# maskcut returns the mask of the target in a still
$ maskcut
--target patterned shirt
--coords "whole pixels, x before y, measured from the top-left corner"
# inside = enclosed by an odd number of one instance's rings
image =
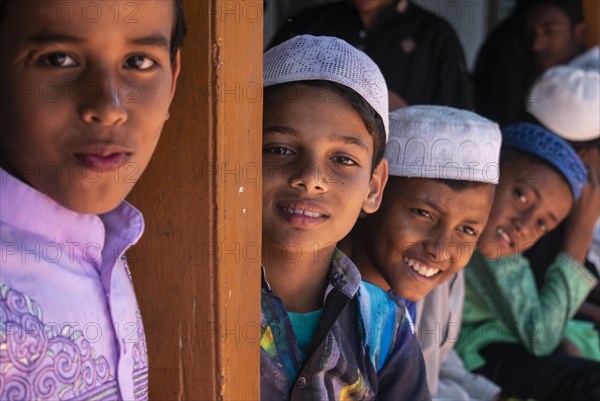
[[[334,254],[329,273],[329,282],[324,297],[324,304],[321,319],[306,358],[302,358],[289,318],[281,301],[273,292],[263,276],[261,332],[261,400],[404,400],[409,401],[430,400],[422,355],[410,321],[406,317],[406,310],[402,303],[377,286],[361,281],[358,268],[338,249]]]
[[[53,200],[0,169],[0,242],[1,250],[0,273],[0,400],[147,400],[147,354],[144,332],[128,268],[123,254],[142,234],[144,224],[141,213],[125,202],[112,211],[102,215],[79,214],[64,208]]]

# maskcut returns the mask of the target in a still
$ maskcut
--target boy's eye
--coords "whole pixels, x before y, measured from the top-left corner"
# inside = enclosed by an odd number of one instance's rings
[[[124,64],[125,68],[132,69],[142,70],[146,70],[150,69],[156,65],[155,61],[145,56],[140,55],[136,55],[128,58]]]
[[[548,227],[545,221],[541,219],[537,221],[537,225],[544,234],[548,232]]]
[[[331,159],[336,163],[341,164],[349,166],[357,165],[357,163],[353,160],[350,158],[346,156],[335,156]]]
[[[421,209],[414,208],[410,210],[415,214],[429,219],[433,219],[432,215],[431,215],[428,211]]]
[[[59,67],[63,68],[77,66],[77,62],[70,56],[65,53],[58,52],[54,53],[51,53],[41,57],[40,62],[45,65],[53,67]]]
[[[285,147],[281,146],[272,146],[274,147],[269,147],[264,149],[264,151],[270,153],[278,155],[293,155],[294,153],[293,151]]]
[[[463,226],[459,229],[462,231],[466,234],[470,236],[477,236],[477,233],[472,227],[468,226]]]
[[[521,204],[526,205],[527,203],[527,198],[521,189],[517,188],[516,190],[515,188],[515,195],[517,199]]]

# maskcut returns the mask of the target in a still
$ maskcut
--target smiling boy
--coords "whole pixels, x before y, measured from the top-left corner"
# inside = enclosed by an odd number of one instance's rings
[[[350,234],[340,243],[340,247],[355,261],[364,279],[379,286],[405,302],[417,323],[418,337],[426,361],[428,384],[432,397],[461,399],[459,392],[444,393],[448,386],[442,388],[441,383],[448,383],[442,372],[453,345],[446,339],[449,327],[459,326],[463,292],[462,271],[474,250],[478,238],[486,225],[498,176],[498,160],[500,151],[501,135],[497,124],[468,111],[439,106],[411,106],[390,113],[390,137],[385,156],[389,163],[390,177],[384,193],[381,208],[373,214],[360,219]],[[460,366],[456,370],[470,376],[471,392],[498,393],[498,388],[484,379],[476,377]],[[453,387],[463,392],[464,383],[454,383]]]
[[[576,212],[569,222],[571,235],[567,235],[555,260],[548,268],[542,285],[537,288],[529,263],[521,253],[528,249],[546,233],[552,231],[569,213],[575,204],[575,209],[598,205],[600,181],[593,171],[588,178],[584,166],[574,150],[554,133],[537,124],[517,123],[503,129],[503,144],[500,177],[488,223],[479,240],[477,248],[465,271],[465,298],[462,330],[456,348],[468,368],[489,378],[502,387],[505,396],[543,400],[595,400],[600,398],[600,363],[569,356],[552,354],[563,337],[566,325],[597,280],[583,265],[588,244],[581,244],[577,228],[590,223],[587,213]]]
[[[263,273],[261,335],[261,400],[295,399],[344,400],[429,399],[421,353],[405,314],[405,308],[376,286],[361,282],[360,275],[352,261],[336,248],[336,243],[348,233],[361,212],[371,213],[378,209],[387,176],[387,163],[382,161],[388,124],[386,85],[379,69],[366,55],[340,39],[303,35],[289,40],[265,53],[264,64],[265,89],[263,127]]]
[[[149,162],[168,114],[179,70],[179,51],[185,30],[181,1],[71,1],[0,1],[0,89],[0,161],[1,185],[0,220],[2,255],[0,278],[0,399],[20,399],[147,399],[147,359],[144,332],[124,253],[141,236],[144,225],[142,215],[124,200]]]

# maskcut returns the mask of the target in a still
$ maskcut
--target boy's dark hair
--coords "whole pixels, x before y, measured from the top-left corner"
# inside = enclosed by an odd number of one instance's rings
[[[289,98],[287,91],[297,85],[304,85],[331,90],[346,100],[361,117],[368,132],[373,136],[374,148],[371,172],[378,166],[382,159],[385,151],[386,137],[385,130],[382,119],[370,104],[360,95],[349,87],[331,81],[321,80],[307,80],[305,81],[297,81],[275,85],[264,88],[263,103],[265,107],[269,104],[284,99]]]
[[[186,34],[187,30],[184,15],[183,0],[175,0],[175,18],[173,31],[171,37],[170,51],[171,53],[171,60],[172,62],[178,50],[182,47],[184,38]]]
[[[553,5],[557,7],[569,18],[572,27],[584,21],[583,8],[582,0],[521,0],[518,6],[521,11],[530,9],[531,7],[541,5]]]
[[[494,184],[476,181],[457,180],[447,179],[435,179],[435,181],[441,182],[449,187],[456,192],[460,192],[466,189],[478,188],[483,186],[492,185]]]
[[[184,15],[183,0],[174,0],[175,10],[175,19],[173,29],[171,36],[170,50],[171,60],[172,62],[178,50],[182,47],[184,38],[187,31]],[[10,0],[0,0],[0,24],[4,17],[4,12],[7,4]],[[23,0],[16,0],[21,1]]]

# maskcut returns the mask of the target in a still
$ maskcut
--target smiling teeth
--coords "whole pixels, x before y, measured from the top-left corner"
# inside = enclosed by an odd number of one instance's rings
[[[497,232],[502,238],[503,239],[510,244],[512,243],[512,241],[510,237],[502,228],[498,228],[497,231]]]
[[[427,277],[431,277],[435,275],[440,272],[440,270],[434,268],[428,267],[415,260],[411,259],[405,258],[405,262],[412,270],[421,275]]]
[[[310,217],[320,217],[323,215],[321,214],[316,212],[306,211],[305,210],[289,208],[283,207],[282,209],[288,213],[298,214],[303,215]]]

